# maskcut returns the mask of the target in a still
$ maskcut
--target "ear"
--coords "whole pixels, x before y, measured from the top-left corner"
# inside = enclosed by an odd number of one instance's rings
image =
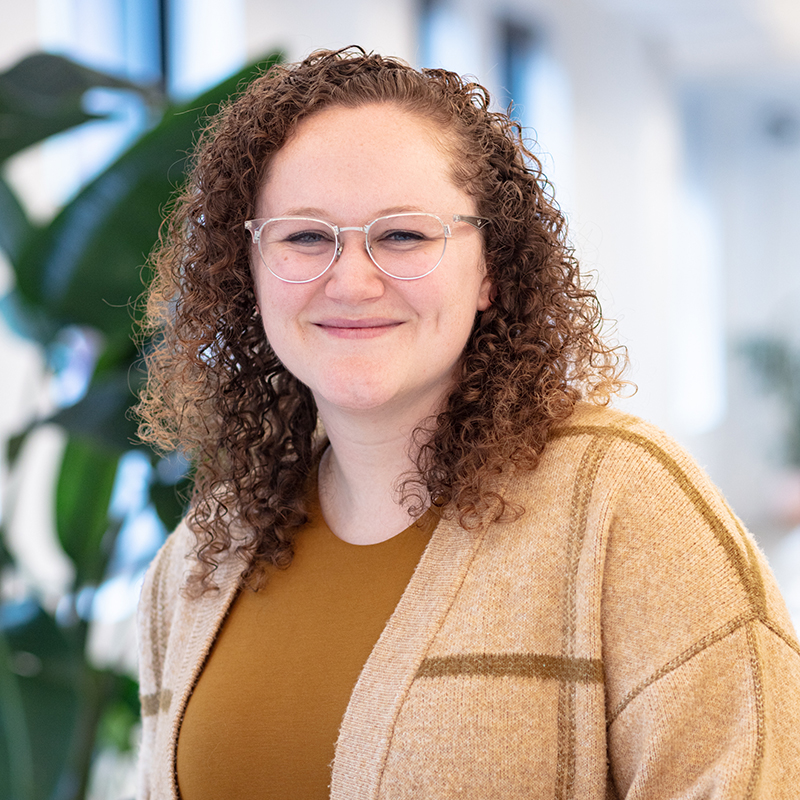
[[[477,309],[479,311],[484,311],[491,305],[495,295],[495,290],[493,284],[488,276],[484,276],[479,291]]]

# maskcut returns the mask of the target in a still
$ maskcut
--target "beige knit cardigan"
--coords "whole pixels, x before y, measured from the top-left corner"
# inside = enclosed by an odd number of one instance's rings
[[[343,718],[332,769],[331,799],[342,800],[488,798],[539,800],[796,799],[800,796],[800,647],[772,577],[758,549],[701,470],[667,436],[635,418],[584,404],[552,437],[536,470],[503,479],[504,497],[526,509],[518,520],[467,532],[452,521],[441,521],[394,613],[364,667]],[[191,561],[193,537],[183,525],[169,539],[147,573],[139,615],[143,727],[139,798],[176,798],[176,741],[187,701],[236,591],[241,564],[229,557],[214,574],[220,590],[193,601],[179,594]]]

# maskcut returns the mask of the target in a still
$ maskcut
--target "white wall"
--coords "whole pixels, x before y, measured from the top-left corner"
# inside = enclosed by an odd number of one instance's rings
[[[417,3],[412,0],[387,0],[381,3],[370,0],[349,0],[345,2],[330,2],[326,0],[306,0],[296,3],[279,0],[244,0],[245,13],[246,51],[249,58],[257,58],[275,49],[281,49],[289,60],[298,60],[314,50],[322,48],[336,49],[357,43],[369,50],[413,60],[416,46],[416,27]]]
[[[784,420],[780,403],[766,392],[741,351],[743,343],[756,336],[775,335],[800,347],[800,230],[797,220],[800,209],[800,102],[800,79],[793,82],[755,81],[750,83],[715,81],[695,89],[685,98],[692,123],[687,134],[699,182],[716,207],[721,224],[725,283],[724,310],[729,368],[727,379],[728,405],[724,422],[696,443],[713,457],[715,477],[736,502],[737,511],[761,533],[766,544],[792,522],[791,514],[800,515],[800,500],[792,512],[787,506],[791,501],[787,493],[800,490],[800,485],[783,466]],[[775,121],[783,119],[784,135],[774,135]]]
[[[672,282],[670,232],[674,228],[681,158],[677,111],[666,71],[654,53],[634,30],[583,4],[573,3],[560,16],[554,36],[572,80],[575,115],[574,187],[576,208],[570,211],[574,242],[585,267],[599,274],[599,291],[606,317],[617,321],[620,341],[629,346],[631,361],[630,377],[640,389],[627,403],[629,409],[667,428],[675,428],[670,394],[671,376],[670,347]]]
[[[0,70],[6,69],[24,56],[35,50],[38,44],[37,17],[37,7],[35,2],[12,2],[4,0],[2,10],[2,25],[0,25]]]

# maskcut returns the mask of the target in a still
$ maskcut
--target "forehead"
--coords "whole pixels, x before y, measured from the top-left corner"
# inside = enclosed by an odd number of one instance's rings
[[[356,209],[362,205],[364,213],[406,206],[432,211],[449,211],[451,203],[457,203],[461,214],[470,211],[463,205],[469,198],[453,181],[453,163],[448,133],[429,120],[391,104],[372,104],[353,108],[337,107],[326,109],[301,121],[292,135],[271,160],[259,196],[259,217],[296,213],[301,209],[343,205]]]

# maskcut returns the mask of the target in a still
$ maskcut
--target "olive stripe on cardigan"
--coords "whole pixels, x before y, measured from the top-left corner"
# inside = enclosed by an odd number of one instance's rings
[[[141,696],[141,708],[143,716],[149,716],[157,713],[160,711],[168,711],[172,696],[172,692],[168,689],[164,689],[159,692]]]
[[[750,779],[745,796],[746,800],[757,800],[756,792],[761,772],[765,746],[765,708],[762,669],[759,656],[757,639],[754,630],[757,623],[753,621],[746,625],[747,640],[750,653],[756,710],[756,720],[757,728],[755,752],[753,758],[753,764]]]
[[[598,660],[565,657],[531,653],[474,653],[440,657],[429,657],[424,660],[417,673],[417,678],[435,678],[460,676],[471,677],[512,677],[533,678],[586,683],[603,682],[602,662]]]
[[[577,592],[579,566],[586,536],[591,500],[600,466],[611,442],[608,437],[592,437],[580,460],[572,495],[565,592],[566,607],[562,635],[562,651],[565,657],[575,657],[577,628],[578,604]],[[576,686],[574,681],[564,680],[559,688],[557,738],[556,779],[555,800],[568,800],[574,793],[576,754],[575,741],[577,732],[576,719]]]
[[[780,627],[769,619],[765,619],[761,621],[767,629],[768,629],[779,638],[791,649],[799,655],[800,655],[800,643],[789,633],[780,628]]]
[[[141,697],[142,712],[146,715],[156,713],[160,710],[167,710],[169,703],[169,697],[164,704],[161,689],[163,683],[163,662],[162,655],[166,650],[168,638],[168,632],[164,623],[164,616],[166,612],[162,595],[162,588],[163,584],[162,575],[168,569],[169,561],[169,556],[174,546],[174,538],[170,537],[164,545],[163,550],[164,556],[156,564],[150,599],[150,643],[153,678],[159,691],[154,694]]]

